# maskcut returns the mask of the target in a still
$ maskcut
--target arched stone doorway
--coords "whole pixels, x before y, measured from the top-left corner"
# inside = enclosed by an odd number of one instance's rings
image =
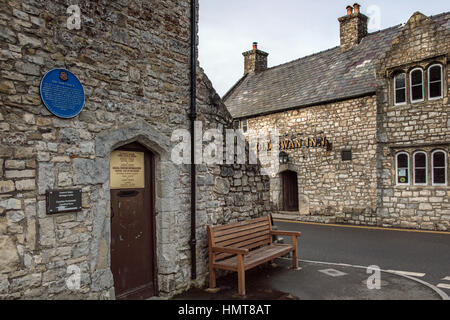
[[[111,269],[114,279],[115,294],[117,299],[145,299],[157,294],[156,258],[155,223],[155,209],[154,205],[155,189],[154,154],[139,143],[133,142],[117,149],[112,152],[110,158],[111,231]]]
[[[179,171],[170,159],[170,153],[171,147],[169,138],[158,131],[144,121],[138,121],[125,126],[109,130],[99,134],[95,140],[95,159],[78,158],[74,160],[75,175],[74,180],[79,185],[90,185],[92,197],[94,204],[91,209],[93,218],[90,265],[92,270],[91,285],[92,289],[96,291],[110,289],[110,297],[115,298],[114,284],[115,280],[111,268],[111,214],[110,169],[110,157],[112,152],[124,146],[134,143],[138,143],[153,154],[155,191],[154,200],[155,231],[156,268],[155,272],[158,280],[156,284],[156,296],[161,292],[170,292],[167,286],[169,282],[167,274],[175,274],[177,265],[174,261],[178,260],[177,251],[168,245],[170,235],[176,233],[175,224],[166,222],[173,218],[180,206],[180,202],[174,190],[174,182],[179,180]]]
[[[299,206],[298,183],[298,177],[296,172],[288,170],[281,173],[281,178],[282,200],[282,211],[291,212],[299,212]]]

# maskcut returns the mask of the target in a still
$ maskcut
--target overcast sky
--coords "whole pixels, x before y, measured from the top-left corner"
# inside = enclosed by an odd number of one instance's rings
[[[339,23],[337,18],[346,15],[346,5],[353,5],[354,1],[346,0],[200,0],[199,45],[199,56],[200,64],[212,82],[217,92],[222,96],[242,77],[244,60],[242,52],[250,50],[254,41],[258,42],[258,48],[269,53],[268,62],[269,67],[274,66],[294,60],[310,54],[316,53],[339,45]],[[450,0],[444,0],[370,0],[360,0],[361,12],[371,17],[369,33],[404,23],[411,17],[414,12],[419,11],[428,16],[450,11]]]

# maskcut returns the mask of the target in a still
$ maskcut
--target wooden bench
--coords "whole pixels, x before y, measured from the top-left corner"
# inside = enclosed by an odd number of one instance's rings
[[[221,226],[208,226],[209,254],[210,290],[216,288],[216,270],[219,269],[234,271],[238,273],[238,294],[245,297],[245,271],[267,262],[271,261],[288,253],[293,251],[292,260],[292,268],[298,269],[298,250],[297,239],[300,235],[300,232],[296,232],[272,230],[271,218],[268,216],[239,223],[235,223]],[[273,235],[292,236],[292,244],[286,244],[272,243]]]

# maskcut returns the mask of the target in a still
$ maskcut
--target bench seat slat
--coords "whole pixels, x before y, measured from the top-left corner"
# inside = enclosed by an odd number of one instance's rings
[[[219,237],[247,230],[249,230],[260,227],[264,227],[269,228],[269,226],[268,221],[264,221],[256,223],[248,224],[247,224],[235,227],[236,228],[220,231],[218,231],[214,230],[214,237]]]
[[[262,237],[254,238],[250,239],[244,242],[234,245],[233,247],[252,250],[251,249],[267,244],[270,244],[270,237],[264,236],[260,236]],[[216,261],[223,259],[227,257],[232,256],[232,254],[220,253],[222,254],[216,254]]]
[[[232,229],[239,226],[247,224],[251,224],[259,222],[268,220],[268,217],[260,217],[262,218],[257,218],[252,220],[234,223],[221,226],[216,226],[212,227],[214,231],[219,231],[223,230]]]
[[[265,237],[269,238],[269,235],[266,230],[263,230],[263,231],[255,233],[249,234],[243,236],[230,239],[218,242],[215,243],[216,246],[232,246],[234,247],[238,245],[235,245],[250,239],[257,238],[263,236],[267,236]]]
[[[235,233],[217,237],[214,236],[214,242],[215,244],[220,243],[227,240],[238,238],[248,235],[257,233],[262,231],[266,231],[269,236],[269,227],[267,226],[261,226],[248,230],[246,230]]]
[[[254,250],[245,255],[244,262],[244,266],[245,270],[250,269],[258,265],[272,260],[280,256],[288,253],[294,250],[294,248],[292,245],[284,244],[273,244]],[[217,268],[234,271],[237,271],[237,257],[235,256],[230,258],[214,263],[214,267]]]

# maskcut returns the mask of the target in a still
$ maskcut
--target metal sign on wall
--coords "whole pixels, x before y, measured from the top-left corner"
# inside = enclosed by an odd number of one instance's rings
[[[85,95],[83,86],[76,76],[69,71],[64,69],[54,69],[47,72],[41,80],[40,91],[41,99],[48,110],[53,114],[60,118],[69,119],[78,115],[83,109],[85,102]]]
[[[145,171],[144,152],[119,151],[115,151],[111,153],[110,166],[110,189],[141,189],[145,188]]]
[[[47,214],[53,214],[69,212],[76,212],[82,210],[82,191],[78,189],[79,190],[53,190],[47,191],[46,196],[46,200]]]

